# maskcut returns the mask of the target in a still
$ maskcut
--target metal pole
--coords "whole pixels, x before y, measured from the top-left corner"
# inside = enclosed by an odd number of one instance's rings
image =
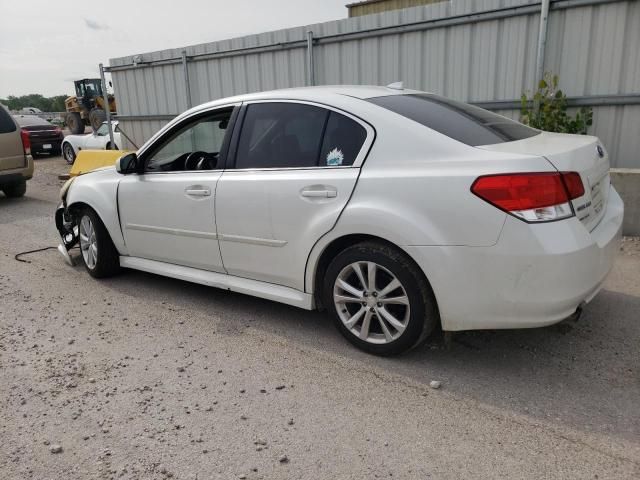
[[[107,85],[105,80],[104,67],[102,63],[100,63],[99,66],[102,86],[103,92],[104,106],[108,128],[110,142],[107,149],[111,149],[115,146],[113,130],[111,122],[111,114],[108,99]]]
[[[539,31],[537,51],[536,68],[535,88],[537,88],[538,83],[544,78],[544,70],[545,50],[547,38],[547,29],[548,19],[550,0],[542,0],[541,3],[540,22]]]
[[[188,109],[192,108],[191,98],[190,85],[188,68],[187,61],[187,55],[186,50],[182,50],[182,61],[184,77],[185,85],[186,104]]]
[[[312,87],[315,83],[314,74],[313,46],[313,32],[308,30],[307,35],[307,63],[308,81],[308,85]]]

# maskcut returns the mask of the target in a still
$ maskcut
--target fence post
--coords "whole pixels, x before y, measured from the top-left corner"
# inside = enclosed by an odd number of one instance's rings
[[[307,71],[308,77],[307,82],[309,86],[313,86],[315,84],[314,73],[313,44],[313,32],[308,30],[307,35]]]
[[[186,50],[182,50],[182,60],[183,70],[185,85],[185,90],[187,110],[192,107],[190,85],[188,68],[187,61],[187,55]]]
[[[538,42],[537,49],[536,68],[535,73],[536,77],[534,80],[534,90],[536,90],[540,81],[544,78],[544,70],[545,52],[547,36],[547,29],[550,0],[542,0],[541,3],[540,20]],[[539,108],[539,104],[534,104],[534,110],[537,112]]]
[[[106,119],[108,127],[109,139],[110,139],[109,148],[107,149],[111,149],[115,146],[113,130],[111,122],[111,117],[110,106],[108,100],[108,95],[107,88],[104,71],[104,67],[102,63],[100,63],[99,66],[101,80],[103,92],[103,96],[105,109]]]

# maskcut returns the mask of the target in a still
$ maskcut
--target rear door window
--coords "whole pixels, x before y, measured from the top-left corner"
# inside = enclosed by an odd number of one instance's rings
[[[9,114],[3,107],[0,107],[0,134],[13,132],[16,131],[16,126],[14,122]]]
[[[406,94],[369,98],[368,101],[404,116],[451,138],[471,146],[487,145],[515,141],[538,135],[539,131],[507,118],[475,106],[431,94]]]
[[[238,145],[235,165],[236,169],[257,168],[302,168],[348,166],[353,164],[366,138],[366,130],[356,122],[344,115],[313,105],[290,103],[267,102],[248,105]]]

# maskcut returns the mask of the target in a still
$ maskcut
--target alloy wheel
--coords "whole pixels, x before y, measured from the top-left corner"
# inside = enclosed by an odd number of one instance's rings
[[[94,226],[89,216],[84,215],[80,221],[79,232],[80,245],[83,258],[86,264],[89,269],[94,269],[97,263],[98,255],[98,247],[96,234]]]
[[[354,335],[364,341],[375,344],[385,344],[396,340],[402,335],[408,324],[410,316],[410,305],[409,298],[403,286],[396,276],[384,267],[374,262],[362,261],[352,263],[343,268],[335,280],[333,292],[333,298],[336,310],[345,327]]]

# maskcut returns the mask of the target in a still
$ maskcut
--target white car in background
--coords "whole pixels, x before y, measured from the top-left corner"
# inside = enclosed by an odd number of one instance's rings
[[[117,150],[122,145],[121,136],[117,121],[111,121],[114,134],[114,145],[110,146],[110,141],[107,122],[103,122],[97,131],[89,134],[81,135],[69,135],[64,138],[62,145],[62,154],[68,164],[73,164],[77,155],[80,150],[102,150],[106,149]]]
[[[78,243],[84,265],[92,277],[106,277],[126,267],[274,300],[303,308],[328,310],[342,334],[355,345],[373,354],[390,355],[415,347],[440,326],[444,331],[538,327],[556,323],[577,313],[600,289],[619,249],[624,206],[609,179],[609,157],[597,137],[542,132],[482,109],[428,93],[399,88],[340,86],[293,89],[244,95],[211,102],[189,110],[169,123],[135,153],[126,154],[112,167],[81,175],[65,184],[55,218],[62,241],[59,250],[70,263],[69,250]]]

